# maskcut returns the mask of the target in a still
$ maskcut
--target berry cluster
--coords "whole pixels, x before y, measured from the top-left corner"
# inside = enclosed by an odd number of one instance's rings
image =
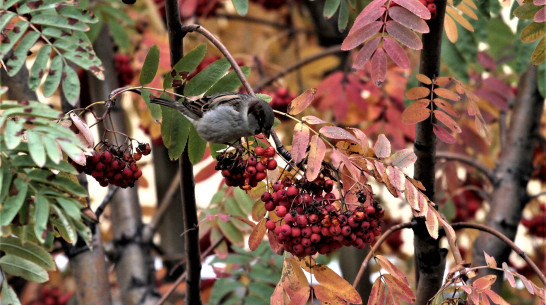
[[[55,287],[51,288],[45,287],[41,289],[39,297],[35,300],[29,303],[29,305],[66,305],[69,301],[73,294],[72,292],[66,292],[62,293],[59,288]]]
[[[216,170],[220,170],[227,186],[238,186],[246,190],[256,187],[259,182],[266,178],[266,170],[273,170],[277,168],[277,162],[273,158],[275,155],[275,149],[272,147],[264,148],[260,146],[256,147],[253,153],[247,153],[242,146],[237,146],[235,152],[226,152],[217,157],[218,162],[215,168]]]
[[[283,112],[287,112],[288,106],[293,99],[296,98],[296,95],[288,91],[288,88],[284,87],[279,87],[276,91],[272,93],[268,92],[263,92],[273,97],[270,103],[271,107],[276,110]]]
[[[115,66],[120,87],[121,86],[125,86],[129,85],[132,81],[134,77],[134,71],[130,63],[130,57],[125,54],[116,54],[114,57]]]
[[[289,179],[276,181],[272,186],[273,192],[265,192],[261,197],[267,211],[274,212],[280,218],[276,221],[269,219],[266,223],[266,228],[273,233],[285,250],[299,257],[317,254],[328,254],[343,246],[353,246],[362,250],[366,245],[374,242],[376,236],[380,235],[381,231],[378,220],[383,216],[384,212],[377,202],[372,199],[373,205],[363,206],[367,199],[363,191],[358,194],[358,200],[362,205],[352,209],[346,207],[338,208],[336,204],[336,196],[332,192],[334,184],[333,180],[320,177],[311,182],[304,178],[293,182]]]
[[[525,218],[521,219],[521,224],[527,228],[530,235],[541,238],[546,238],[546,226],[544,225],[546,222],[546,204],[542,204],[539,206],[541,213],[536,215],[529,219]]]
[[[93,154],[86,157],[86,165],[82,166],[72,162],[73,166],[80,172],[84,172],[97,180],[101,186],[105,187],[111,184],[118,186],[122,188],[133,187],[135,182],[142,176],[142,172],[139,168],[136,162],[142,158],[142,155],[148,155],[151,151],[150,144],[140,143],[134,153],[129,152],[122,148],[106,144],[101,147],[102,151],[94,151]]]
[[[435,5],[434,0],[419,0],[423,5],[427,7],[427,8],[431,14],[431,19],[432,19],[436,18],[437,12],[436,3]]]

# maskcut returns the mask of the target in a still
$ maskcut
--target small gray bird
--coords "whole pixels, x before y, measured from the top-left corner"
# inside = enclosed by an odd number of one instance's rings
[[[228,92],[208,96],[194,101],[187,101],[177,102],[160,98],[153,98],[149,101],[153,103],[172,108],[177,110],[192,122],[195,127],[198,134],[205,140],[213,143],[224,144],[230,144],[242,137],[252,136],[263,132],[268,139],[274,122],[274,112],[270,105],[262,99],[242,93]]]

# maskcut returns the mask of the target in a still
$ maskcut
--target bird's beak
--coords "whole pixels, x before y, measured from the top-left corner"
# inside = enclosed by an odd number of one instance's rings
[[[271,132],[271,130],[269,129],[263,129],[263,134],[265,135],[266,139],[269,139]]]

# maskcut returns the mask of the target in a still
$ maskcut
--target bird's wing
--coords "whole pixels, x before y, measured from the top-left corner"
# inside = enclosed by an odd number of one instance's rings
[[[225,92],[226,93],[221,93],[202,98],[196,101],[190,103],[188,104],[193,104],[192,107],[199,108],[203,114],[204,113],[217,107],[221,105],[228,105],[234,108],[234,110],[239,111],[241,110],[241,101],[242,97],[243,97],[241,93]]]

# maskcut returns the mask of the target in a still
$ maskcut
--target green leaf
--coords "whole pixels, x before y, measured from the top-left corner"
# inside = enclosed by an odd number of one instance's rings
[[[152,104],[150,101],[152,93],[148,90],[146,89],[142,89],[141,91],[141,95],[151,113],[152,118],[155,120],[161,120],[162,115],[161,106],[157,104]],[[161,97],[165,98],[170,99],[170,97],[164,93],[163,93]]]
[[[225,304],[226,303],[221,303],[223,298],[229,293],[233,292],[238,288],[243,286],[243,283],[229,278],[220,278],[215,281],[213,286],[209,301],[209,305]]]
[[[52,161],[48,159],[44,165],[49,169],[53,169],[69,173],[74,175],[78,173],[72,165],[66,161],[62,160],[57,164]],[[13,166],[21,168],[25,167],[30,168],[35,168],[36,164],[29,155],[18,155],[14,157],[12,162]],[[50,141],[55,141],[53,140],[44,140],[44,144]]]
[[[349,15],[349,10],[347,4],[345,0],[341,1],[340,10],[338,18],[338,29],[340,32],[346,29],[348,23]]]
[[[7,54],[13,47],[17,41],[21,38],[27,29],[30,24],[25,20],[20,20],[7,34],[7,39],[3,39],[2,43],[0,43],[0,60],[4,58]]]
[[[3,9],[7,9],[11,7],[16,4],[16,3],[21,0],[7,0],[4,2],[5,1],[0,2],[0,8]]]
[[[508,46],[512,44],[515,39],[515,35],[507,24],[500,18],[492,18],[488,23],[488,37],[487,41],[489,46],[489,53],[495,58],[500,58],[503,54],[507,54],[509,49]]]
[[[233,215],[240,216],[245,218],[247,217],[245,216],[249,214],[245,214],[234,198],[228,197],[225,202],[224,207],[226,211],[229,215]]]
[[[46,66],[50,56],[52,49],[51,45],[45,44],[40,49],[32,66],[30,73],[29,84],[29,88],[32,90],[37,90],[41,82],[41,80],[46,70]]]
[[[232,2],[238,14],[243,16],[247,14],[248,12],[248,0],[232,0]]]
[[[113,38],[116,45],[120,47],[123,51],[128,51],[131,45],[131,42],[128,34],[124,27],[123,28],[122,24],[117,21],[113,19],[111,19],[108,23],[110,32],[111,32]]]
[[[546,35],[546,30],[544,26],[544,23],[539,23],[533,22],[530,24],[522,30],[520,38],[521,40],[522,41],[526,43],[530,43],[542,38]]]
[[[63,239],[70,243],[75,244],[77,241],[77,233],[72,224],[72,223],[56,205],[52,205],[53,210],[58,217],[57,219],[53,218],[50,219],[51,223],[55,226]]]
[[[1,33],[4,29],[9,23],[17,14],[13,12],[9,11],[4,11],[4,13],[0,19],[0,31]]]
[[[61,173],[61,174],[56,175],[49,171],[40,169],[36,169],[31,171],[27,174],[27,178],[31,180],[49,185],[52,185],[58,188],[77,196],[86,197],[87,193],[86,189],[76,182],[70,179]]]
[[[86,10],[82,10],[75,7],[65,7],[60,10],[60,15],[64,16],[69,18],[69,19],[72,23],[76,20],[80,21],[84,23],[95,23],[99,22],[99,19],[88,11]]]
[[[9,76],[14,76],[21,68],[25,62],[30,48],[33,46],[40,36],[39,32],[28,32],[18,45],[11,57],[10,57],[6,63],[6,67]]]
[[[4,252],[27,260],[34,263],[43,268],[47,270],[55,270],[56,266],[52,257],[53,256],[40,246],[29,241],[23,242],[20,238],[12,237],[0,237],[0,248]]]
[[[274,288],[271,286],[266,284],[254,282],[249,283],[249,293],[257,296],[265,300],[269,300],[270,296],[273,294]]]
[[[341,0],[326,0],[324,6],[323,15],[328,18],[331,18],[335,13],[340,5]]]
[[[478,0],[477,3],[478,9],[482,16],[483,15],[488,21],[490,18],[490,0]]]
[[[91,244],[92,238],[92,234],[90,228],[83,223],[81,218],[80,220],[73,220],[73,223],[76,228],[77,232],[79,235],[85,242],[88,247],[92,247],[92,242]]]
[[[190,73],[194,71],[205,56],[206,52],[206,44],[201,44],[189,52],[174,65],[174,70],[178,73],[182,72],[186,72]]]
[[[186,146],[190,130],[191,122],[176,110],[168,107],[163,107],[162,114],[163,122],[162,120],[161,131],[162,137],[165,145],[168,150],[169,158],[174,160],[179,158]]]
[[[11,188],[11,184],[13,177],[12,169],[10,167],[6,159],[2,158],[1,161],[3,166],[0,167],[0,202],[4,202],[4,199],[8,194]]]
[[[247,295],[244,299],[245,304],[263,305],[267,305],[270,304],[269,299],[266,300],[262,298],[252,295]]]
[[[454,45],[445,38],[442,42],[442,49],[441,47],[442,56],[441,57],[444,62],[448,68],[456,77],[458,79],[463,82],[468,82],[469,77],[468,74],[468,65],[464,57],[460,53]]]
[[[217,93],[226,92],[234,92],[238,90],[241,85],[241,81],[235,71],[231,71],[212,86],[205,94],[205,96],[209,96]],[[240,68],[247,79],[250,72],[250,67],[244,66]]]
[[[38,12],[50,11],[54,12],[54,8],[58,6],[60,3],[66,1],[64,0],[49,0],[47,1],[20,1],[19,0],[20,4],[17,8],[17,11],[19,15],[28,14],[30,13],[35,14]],[[32,7],[29,6],[29,2],[33,3]]]
[[[81,146],[81,143],[76,144],[75,142],[76,140],[73,142],[67,139],[58,139],[57,142],[61,147],[64,152],[72,159],[78,159],[82,152]],[[80,142],[79,139],[78,142]]]
[[[8,274],[21,277],[26,280],[35,282],[40,283],[46,282],[49,278],[47,272],[42,268],[34,263],[14,255],[8,254],[0,258],[0,268]]]
[[[520,40],[516,38],[515,42],[515,50],[514,54],[516,55],[516,65],[515,69],[517,74],[520,75],[527,69],[530,63],[530,59],[533,52],[538,42],[528,43],[524,43]],[[528,26],[531,22],[527,20],[518,19],[516,37],[520,37],[522,30]]]
[[[235,245],[242,246],[244,243],[244,239],[242,234],[240,230],[236,228],[234,224],[232,222],[228,222],[218,221],[217,224],[224,236]]]
[[[228,70],[230,66],[229,62],[224,57],[212,63],[191,79],[187,84],[183,93],[187,96],[197,96],[202,94],[212,87],[219,79],[223,77]]]
[[[199,163],[202,159],[206,150],[206,146],[207,142],[200,137],[195,129],[193,125],[190,126],[188,145],[188,153],[190,161],[193,165]]]
[[[234,188],[234,197],[239,206],[241,207],[246,215],[250,215],[252,211],[252,208],[254,204],[254,200],[243,190],[239,188]]]
[[[142,67],[140,76],[139,80],[141,85],[145,85],[151,82],[154,78],[158,68],[159,62],[159,50],[158,46],[154,44],[150,49],[145,59],[144,63]]]
[[[61,78],[62,74],[63,64],[61,56],[55,56],[51,62],[43,88],[43,92],[45,97],[51,96],[57,89],[60,83]]]
[[[216,158],[217,156],[221,154],[222,153],[217,151],[224,150],[227,146],[224,144],[210,143],[209,141],[209,148],[212,158]]]
[[[272,101],[272,97],[266,94],[261,93],[257,93],[256,96],[257,97],[269,103],[270,102]]]
[[[82,207],[80,203],[80,202],[75,199],[71,198],[57,197],[56,200],[57,202],[62,208],[66,213],[69,216],[78,221],[81,217],[81,212],[80,212]]]
[[[28,188],[27,182],[20,178],[17,178],[14,182],[15,187],[17,191],[17,194],[10,197],[0,206],[1,213],[0,220],[0,227],[10,224],[21,208],[25,202]]]
[[[527,2],[529,3],[524,3],[518,7],[514,10],[513,14],[520,19],[527,19],[532,20],[537,12],[543,7],[541,6],[537,6],[532,3],[533,2]]]
[[[74,107],[78,100],[80,92],[80,82],[77,73],[69,65],[65,65],[63,69],[62,81],[61,81],[63,93],[67,101]]]
[[[18,120],[16,121],[12,120],[8,120],[6,124],[6,126],[4,140],[8,149],[13,149],[19,145],[19,144],[22,140],[22,134],[19,134],[22,132],[23,126],[23,120]]]
[[[60,28],[69,30],[73,30],[83,32],[89,30],[89,26],[83,23],[72,18],[67,17],[55,14],[47,13],[42,13],[44,14],[35,15],[31,18],[31,22],[35,24],[39,24],[44,26],[48,26]]]
[[[34,232],[38,240],[43,243],[45,240],[46,230],[50,212],[50,203],[48,199],[44,196],[40,194],[36,194],[34,202],[35,203],[34,216],[34,222],[35,220],[34,228]]]
[[[108,8],[101,11],[106,15],[108,15],[104,17],[108,19],[112,18],[118,20],[116,21],[121,21],[125,23],[130,26],[134,26],[134,22],[132,18],[126,13],[121,9],[115,7],[109,6],[108,7]]]
[[[8,284],[6,279],[5,278],[2,282],[1,297],[1,303],[7,305],[21,305],[16,293]]]
[[[32,130],[27,130],[27,136],[29,148],[29,152],[31,157],[38,167],[44,167],[46,160],[46,154],[45,149],[43,143],[41,134]]]

